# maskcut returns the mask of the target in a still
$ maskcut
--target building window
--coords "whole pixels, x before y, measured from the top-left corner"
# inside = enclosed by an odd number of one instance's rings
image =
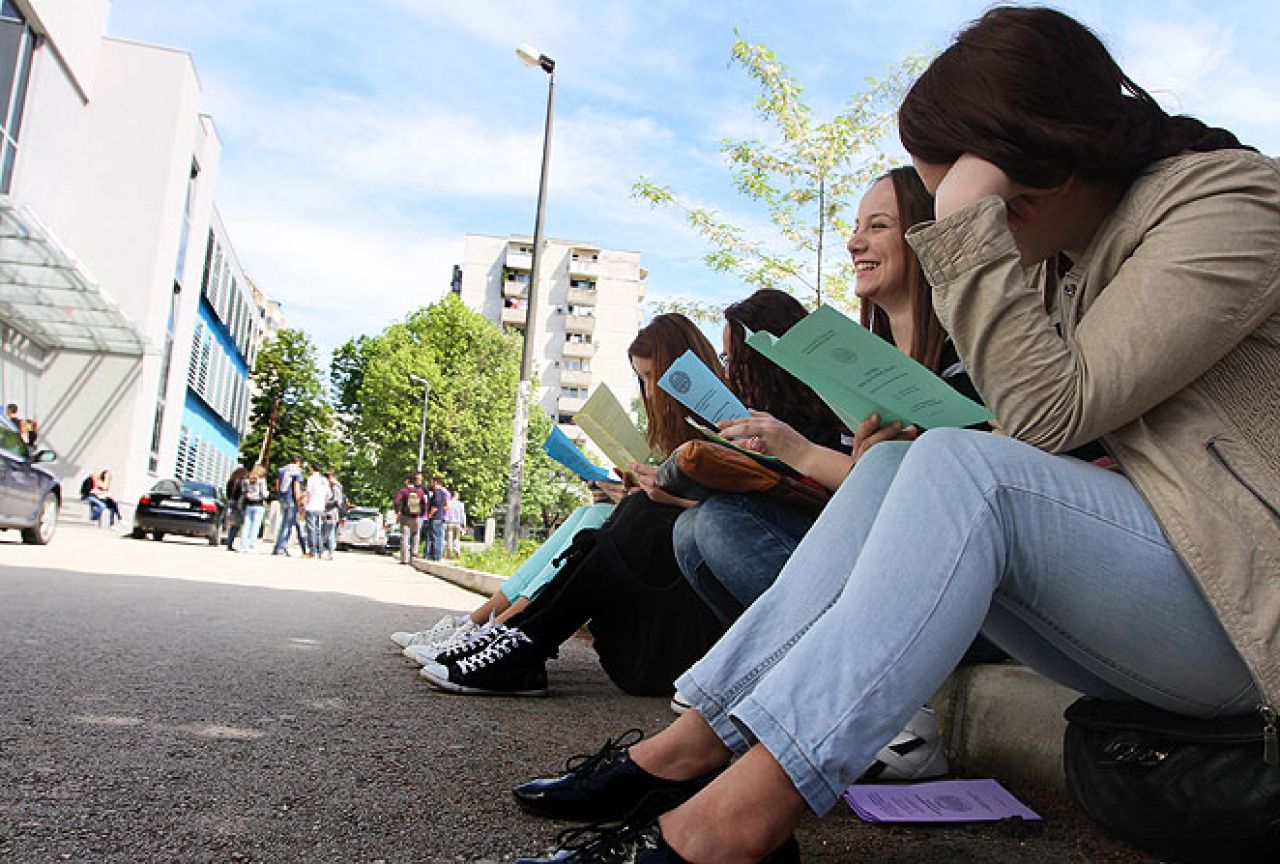
[[[570,283],[570,288],[585,291],[589,291],[593,292],[597,290],[597,284],[595,280],[571,278]]]
[[[571,413],[566,413],[562,412],[557,414],[556,421],[559,425],[573,424],[575,415]]]
[[[0,151],[0,192],[7,195],[10,191],[33,56],[37,38],[26,23],[20,11],[12,0],[4,0],[0,7]]]
[[[563,370],[569,371],[590,372],[590,361],[583,358],[564,358],[561,362]]]
[[[585,399],[588,395],[588,388],[579,386],[561,386],[560,393],[561,398],[574,399]]]
[[[592,341],[591,334],[577,332],[565,333],[565,344],[590,344]]]
[[[576,305],[570,305],[568,314],[572,316],[585,317],[594,317],[594,307],[590,306]]]

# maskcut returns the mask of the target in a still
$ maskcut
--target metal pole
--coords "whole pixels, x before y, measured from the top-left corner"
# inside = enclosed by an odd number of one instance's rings
[[[531,378],[535,348],[532,332],[537,320],[538,298],[540,283],[540,263],[543,240],[543,227],[554,104],[554,62],[543,55],[542,68],[549,74],[549,84],[542,158],[531,265],[531,275],[521,358],[520,380],[514,421],[504,538],[508,551],[514,551],[518,543],[520,516],[520,499],[523,477],[529,412],[532,408],[532,385]]]
[[[426,425],[430,384],[428,380],[410,373],[410,382],[422,385],[424,389],[421,416],[420,434],[416,467],[416,472],[420,474],[423,468]]]

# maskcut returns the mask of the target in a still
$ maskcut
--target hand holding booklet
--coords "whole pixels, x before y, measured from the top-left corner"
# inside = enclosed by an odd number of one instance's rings
[[[991,420],[994,416],[983,406],[963,396],[926,367],[830,306],[822,306],[791,328],[781,339],[766,332],[751,333],[746,343],[813,389],[852,431],[870,414],[879,414],[882,424],[898,421],[923,428],[964,427]]]
[[[747,409],[717,375],[702,362],[692,350],[688,350],[670,365],[657,385],[698,416],[715,425],[723,420],[750,417]]]

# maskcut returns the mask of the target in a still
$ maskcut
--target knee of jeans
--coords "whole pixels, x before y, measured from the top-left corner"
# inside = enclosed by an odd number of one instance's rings
[[[904,466],[908,464],[914,469],[923,471],[927,476],[940,476],[959,468],[968,476],[972,476],[974,470],[986,465],[986,456],[982,453],[984,446],[994,442],[991,433],[973,430],[950,428],[927,430],[911,446],[903,456]]]
[[[672,534],[673,551],[681,569],[690,579],[702,561],[702,556],[698,547],[696,527],[700,517],[701,504],[682,512],[674,524]]]

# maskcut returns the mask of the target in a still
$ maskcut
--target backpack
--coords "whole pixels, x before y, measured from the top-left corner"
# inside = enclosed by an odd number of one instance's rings
[[[333,483],[330,488],[330,494],[326,502],[326,509],[341,513],[345,511],[346,507],[345,495],[341,486]]]
[[[415,517],[420,516],[422,511],[422,500],[420,494],[415,490],[406,497],[404,507],[404,514]]]
[[[94,485],[94,479],[92,475],[85,477],[80,488],[80,495],[82,498],[88,495],[92,492]]]

